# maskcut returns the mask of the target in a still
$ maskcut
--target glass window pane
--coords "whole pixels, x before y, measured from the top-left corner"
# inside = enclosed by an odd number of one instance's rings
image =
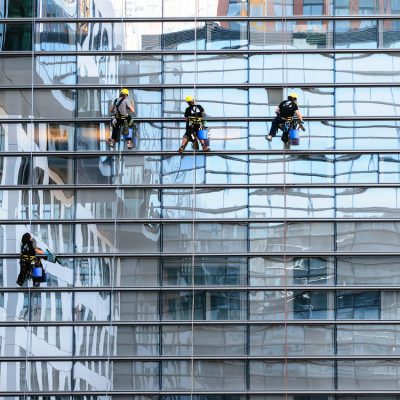
[[[32,0],[25,0],[21,1],[15,0],[16,1],[6,2],[2,1],[0,12],[0,18],[25,18],[32,17],[33,5]]]
[[[32,51],[32,23],[30,22],[25,23],[14,23],[0,24],[0,51]]]
[[[379,319],[379,317],[381,306],[381,293],[378,291],[350,291],[346,292],[337,292],[336,297],[337,304],[336,315],[336,319],[365,319],[369,320],[374,319]]]
[[[128,391],[159,391],[159,362],[129,361],[113,361],[113,375],[112,379],[113,385],[113,390]]]
[[[251,291],[249,296],[250,302],[250,320],[274,320],[278,321],[287,319],[292,320],[296,320],[300,319],[305,320],[333,319],[334,315],[334,308],[333,293],[324,291],[315,291],[293,290],[285,291],[272,290],[268,291]]]
[[[75,128],[73,123],[59,123],[53,122],[55,123],[36,123],[34,126],[34,138],[36,147],[38,148],[34,150],[49,151],[74,151]]]
[[[76,247],[75,251],[78,253],[108,252],[112,253],[116,252],[131,253],[138,252],[153,253],[158,251],[159,245],[160,226],[157,224],[140,224],[129,223],[120,225],[115,233],[115,227],[113,223],[100,223],[96,224],[77,224],[75,229],[77,237],[76,242]],[[133,242],[136,246],[131,246]]]
[[[0,85],[30,85],[32,81],[32,57],[17,56],[19,57],[2,57],[0,60]],[[0,27],[1,30],[1,24]]]
[[[163,73],[164,79],[164,83],[169,84],[193,84],[194,76],[194,72],[196,69],[196,80],[198,84],[203,83],[207,84],[212,83],[247,83],[247,63],[248,59],[246,55],[215,54],[197,55],[195,64],[194,56],[189,54],[171,55],[164,55],[164,69]]]
[[[331,15],[333,11],[333,0],[307,0],[300,2],[296,0],[270,0],[262,2],[258,0],[249,0],[250,16],[256,17],[267,16],[282,16],[305,15]]]
[[[280,361],[250,361],[250,386],[251,390],[259,390],[263,391],[272,390],[333,390],[334,380],[334,375],[333,362],[320,360],[316,361],[290,361],[287,363]]]
[[[396,222],[350,222],[344,223],[337,223],[337,234],[336,239],[337,251],[364,252],[397,252],[398,248],[400,229],[400,224]]]
[[[157,321],[160,319],[159,312],[159,302],[158,293],[154,292],[114,292],[113,309],[113,320],[118,321]]]
[[[308,21],[294,20],[284,21],[278,20],[276,21],[255,21],[250,23],[250,49],[289,49],[328,48],[333,48],[333,21],[320,21],[316,20]]]
[[[271,223],[261,224],[255,223],[249,225],[250,245],[250,251],[255,252],[274,252],[291,251],[295,252],[324,251],[333,251],[334,227],[333,223],[318,222],[314,223],[290,223],[286,224],[278,223]]]
[[[247,22],[233,21],[215,21],[206,23],[206,50],[232,49],[242,49],[247,47]]]
[[[245,285],[247,277],[247,260],[243,258],[229,256],[221,257],[210,257],[196,257],[194,261],[194,277],[196,285]],[[189,257],[183,258],[164,258],[162,261],[162,271],[163,286],[187,286],[191,285],[192,277],[192,268],[193,260]]]
[[[74,184],[74,159],[65,157],[47,156],[49,157],[33,157],[33,184],[56,184],[60,185],[65,184]]]
[[[383,256],[375,257],[368,256],[370,257],[339,257],[337,260],[337,284],[342,285],[353,285],[357,286],[368,285],[387,285],[400,286],[400,272],[398,268],[398,257]],[[378,270],[380,274],[376,274]]]
[[[396,20],[390,20],[380,21],[380,31],[383,31],[383,46],[381,43],[379,47],[392,48],[398,48],[400,43],[400,37],[399,32],[400,20],[398,19]]]
[[[163,218],[229,218],[233,217],[238,218],[247,218],[247,205],[248,197],[247,190],[243,189],[213,190],[214,189],[196,191],[193,197],[193,190],[177,189],[165,189],[162,196],[163,212]]]
[[[37,0],[36,3],[37,10],[36,13],[37,17],[65,17],[76,18],[77,14],[76,8],[78,3],[85,3],[83,2],[72,1],[66,2],[61,3],[56,0]]]
[[[378,165],[378,156],[375,154],[347,154],[345,155],[337,155],[335,164],[336,182],[341,183],[348,183],[369,182],[373,183],[378,181],[379,168]]]
[[[268,189],[249,189],[249,216],[252,218],[312,218],[317,217],[326,218],[330,218],[334,216],[334,191],[327,189],[297,188],[293,189],[268,188]]]
[[[384,355],[397,355],[400,353],[400,349],[398,345],[400,334],[398,325],[377,325],[369,324],[367,325],[338,325],[337,334],[337,352],[339,355],[354,356],[369,356],[373,357],[377,354]]]
[[[195,252],[203,254],[206,253],[233,253],[246,251],[247,247],[247,227],[239,224],[196,223],[193,239],[192,224],[181,223],[183,224],[166,224],[163,228],[163,251],[168,252],[176,252],[191,253],[193,248],[193,241],[194,239]]]
[[[108,321],[110,318],[110,291],[100,291],[98,292],[74,292],[74,317],[76,321]]]
[[[317,257],[313,258],[305,257],[288,257],[284,259],[280,257],[256,257],[250,258],[249,269],[250,279],[249,284],[252,286],[277,286],[298,285],[333,285],[334,281],[334,262],[333,258],[325,258]]]
[[[159,355],[159,326],[119,326],[114,328],[117,329],[116,336],[116,355],[121,356],[155,356]]]
[[[72,51],[76,50],[76,41],[77,37],[76,32],[76,23],[55,23],[47,22],[35,25],[35,51]]]
[[[333,326],[329,325],[322,326],[304,325],[288,325],[287,327],[280,325],[250,325],[250,354],[256,356],[285,356],[286,353],[289,356],[307,356],[320,355],[325,356],[334,354],[334,331]]]
[[[194,361],[194,390],[244,390],[245,384],[245,365],[243,361],[228,361]],[[171,361],[162,361],[162,390],[190,390],[191,386],[190,361]]]
[[[203,293],[194,293],[194,306],[192,306],[193,298],[193,292],[187,291],[172,292],[168,291],[163,293],[162,302],[162,320],[189,320],[193,319],[200,320],[205,320],[204,309],[204,297]]]
[[[76,57],[64,55],[61,56],[54,55],[50,56],[38,56],[36,59],[36,75],[34,76],[35,84],[53,85],[51,84],[60,85],[73,85],[76,83],[77,67]]]
[[[114,348],[113,344],[115,339],[113,331],[117,327],[89,325],[90,326],[74,326],[74,348],[75,356],[85,356],[89,357],[94,356],[113,356],[112,352]]]
[[[206,320],[246,320],[246,316],[247,312],[246,307],[246,301],[247,297],[245,292],[233,291],[221,291],[217,292],[214,291],[206,293]]]
[[[370,49],[377,48],[377,20],[337,20],[335,22],[335,48],[351,48],[364,49],[368,48]]]
[[[398,360],[337,360],[337,368],[338,390],[360,390],[364,391],[369,390],[399,390],[400,386],[400,366]]]

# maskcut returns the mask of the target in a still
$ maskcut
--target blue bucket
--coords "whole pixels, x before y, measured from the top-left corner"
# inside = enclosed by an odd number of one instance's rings
[[[32,277],[35,278],[41,278],[42,276],[43,271],[42,268],[38,267],[34,267],[32,270]]]
[[[198,139],[203,140],[209,139],[208,138],[208,130],[204,129],[203,130],[199,130],[197,134]]]
[[[292,129],[291,131],[290,129],[289,135],[290,143],[293,145],[299,145],[300,139],[299,130]]]

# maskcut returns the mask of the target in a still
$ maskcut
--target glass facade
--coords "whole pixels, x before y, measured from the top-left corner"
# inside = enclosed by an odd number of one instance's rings
[[[0,0],[0,331],[0,400],[67,400],[400,400],[400,250],[400,122],[400,0]],[[265,140],[277,104],[291,91],[297,91],[306,127],[297,146],[285,151],[278,137],[270,143]],[[52,251],[47,263],[48,281],[39,288],[16,286],[20,239],[28,231]],[[107,144],[110,132],[108,108],[123,86],[129,89],[135,103],[137,123],[136,148],[128,151],[121,142],[112,151]],[[206,154],[187,149],[183,156],[177,152],[185,127],[183,116],[185,95],[193,95],[206,110],[212,151]]]

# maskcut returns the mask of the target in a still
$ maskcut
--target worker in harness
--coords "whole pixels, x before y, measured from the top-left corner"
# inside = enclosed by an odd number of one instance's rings
[[[135,111],[134,102],[128,98],[129,94],[129,90],[125,88],[120,91],[119,98],[115,99],[113,103],[109,108],[109,111],[112,115],[111,123],[112,127],[112,133],[111,137],[108,141],[109,146],[113,148],[115,143],[120,141],[121,132],[124,136],[128,136],[129,130],[130,125],[133,125],[133,119],[129,116],[129,112],[134,113]],[[128,149],[134,148],[133,139],[128,137],[126,141]]]
[[[185,111],[184,115],[186,122],[186,130],[182,140],[182,144],[179,148],[179,153],[182,153],[185,149],[189,141],[191,142],[194,149],[197,150],[199,149],[198,141],[200,141],[203,151],[210,151],[204,140],[199,140],[197,134],[204,126],[205,111],[203,107],[199,104],[195,104],[195,99],[191,96],[186,96],[185,100],[187,101],[188,106]]]
[[[293,92],[288,95],[287,100],[283,100],[275,110],[276,116],[272,122],[271,127],[269,133],[265,138],[271,142],[273,137],[275,137],[278,129],[280,125],[284,123],[288,118],[293,118],[295,115],[299,120],[299,127],[304,131],[305,129],[303,125],[303,118],[301,113],[299,110],[297,100],[297,94]],[[287,133],[280,138],[284,143],[288,142],[289,138]]]
[[[23,286],[24,282],[31,276],[32,269],[35,267],[39,267],[42,268],[41,262],[37,255],[42,255],[44,254],[43,250],[37,247],[35,241],[29,233],[25,233],[21,239],[20,268],[20,272],[16,282],[19,286]],[[41,278],[37,278],[33,277],[33,286],[37,287],[41,285],[40,284]]]

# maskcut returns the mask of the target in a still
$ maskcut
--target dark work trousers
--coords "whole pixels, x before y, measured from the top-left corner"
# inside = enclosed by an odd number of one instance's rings
[[[272,122],[269,134],[270,135],[273,137],[275,137],[279,126],[279,124],[281,124],[285,122],[285,119],[282,118],[278,115],[277,115]]]

